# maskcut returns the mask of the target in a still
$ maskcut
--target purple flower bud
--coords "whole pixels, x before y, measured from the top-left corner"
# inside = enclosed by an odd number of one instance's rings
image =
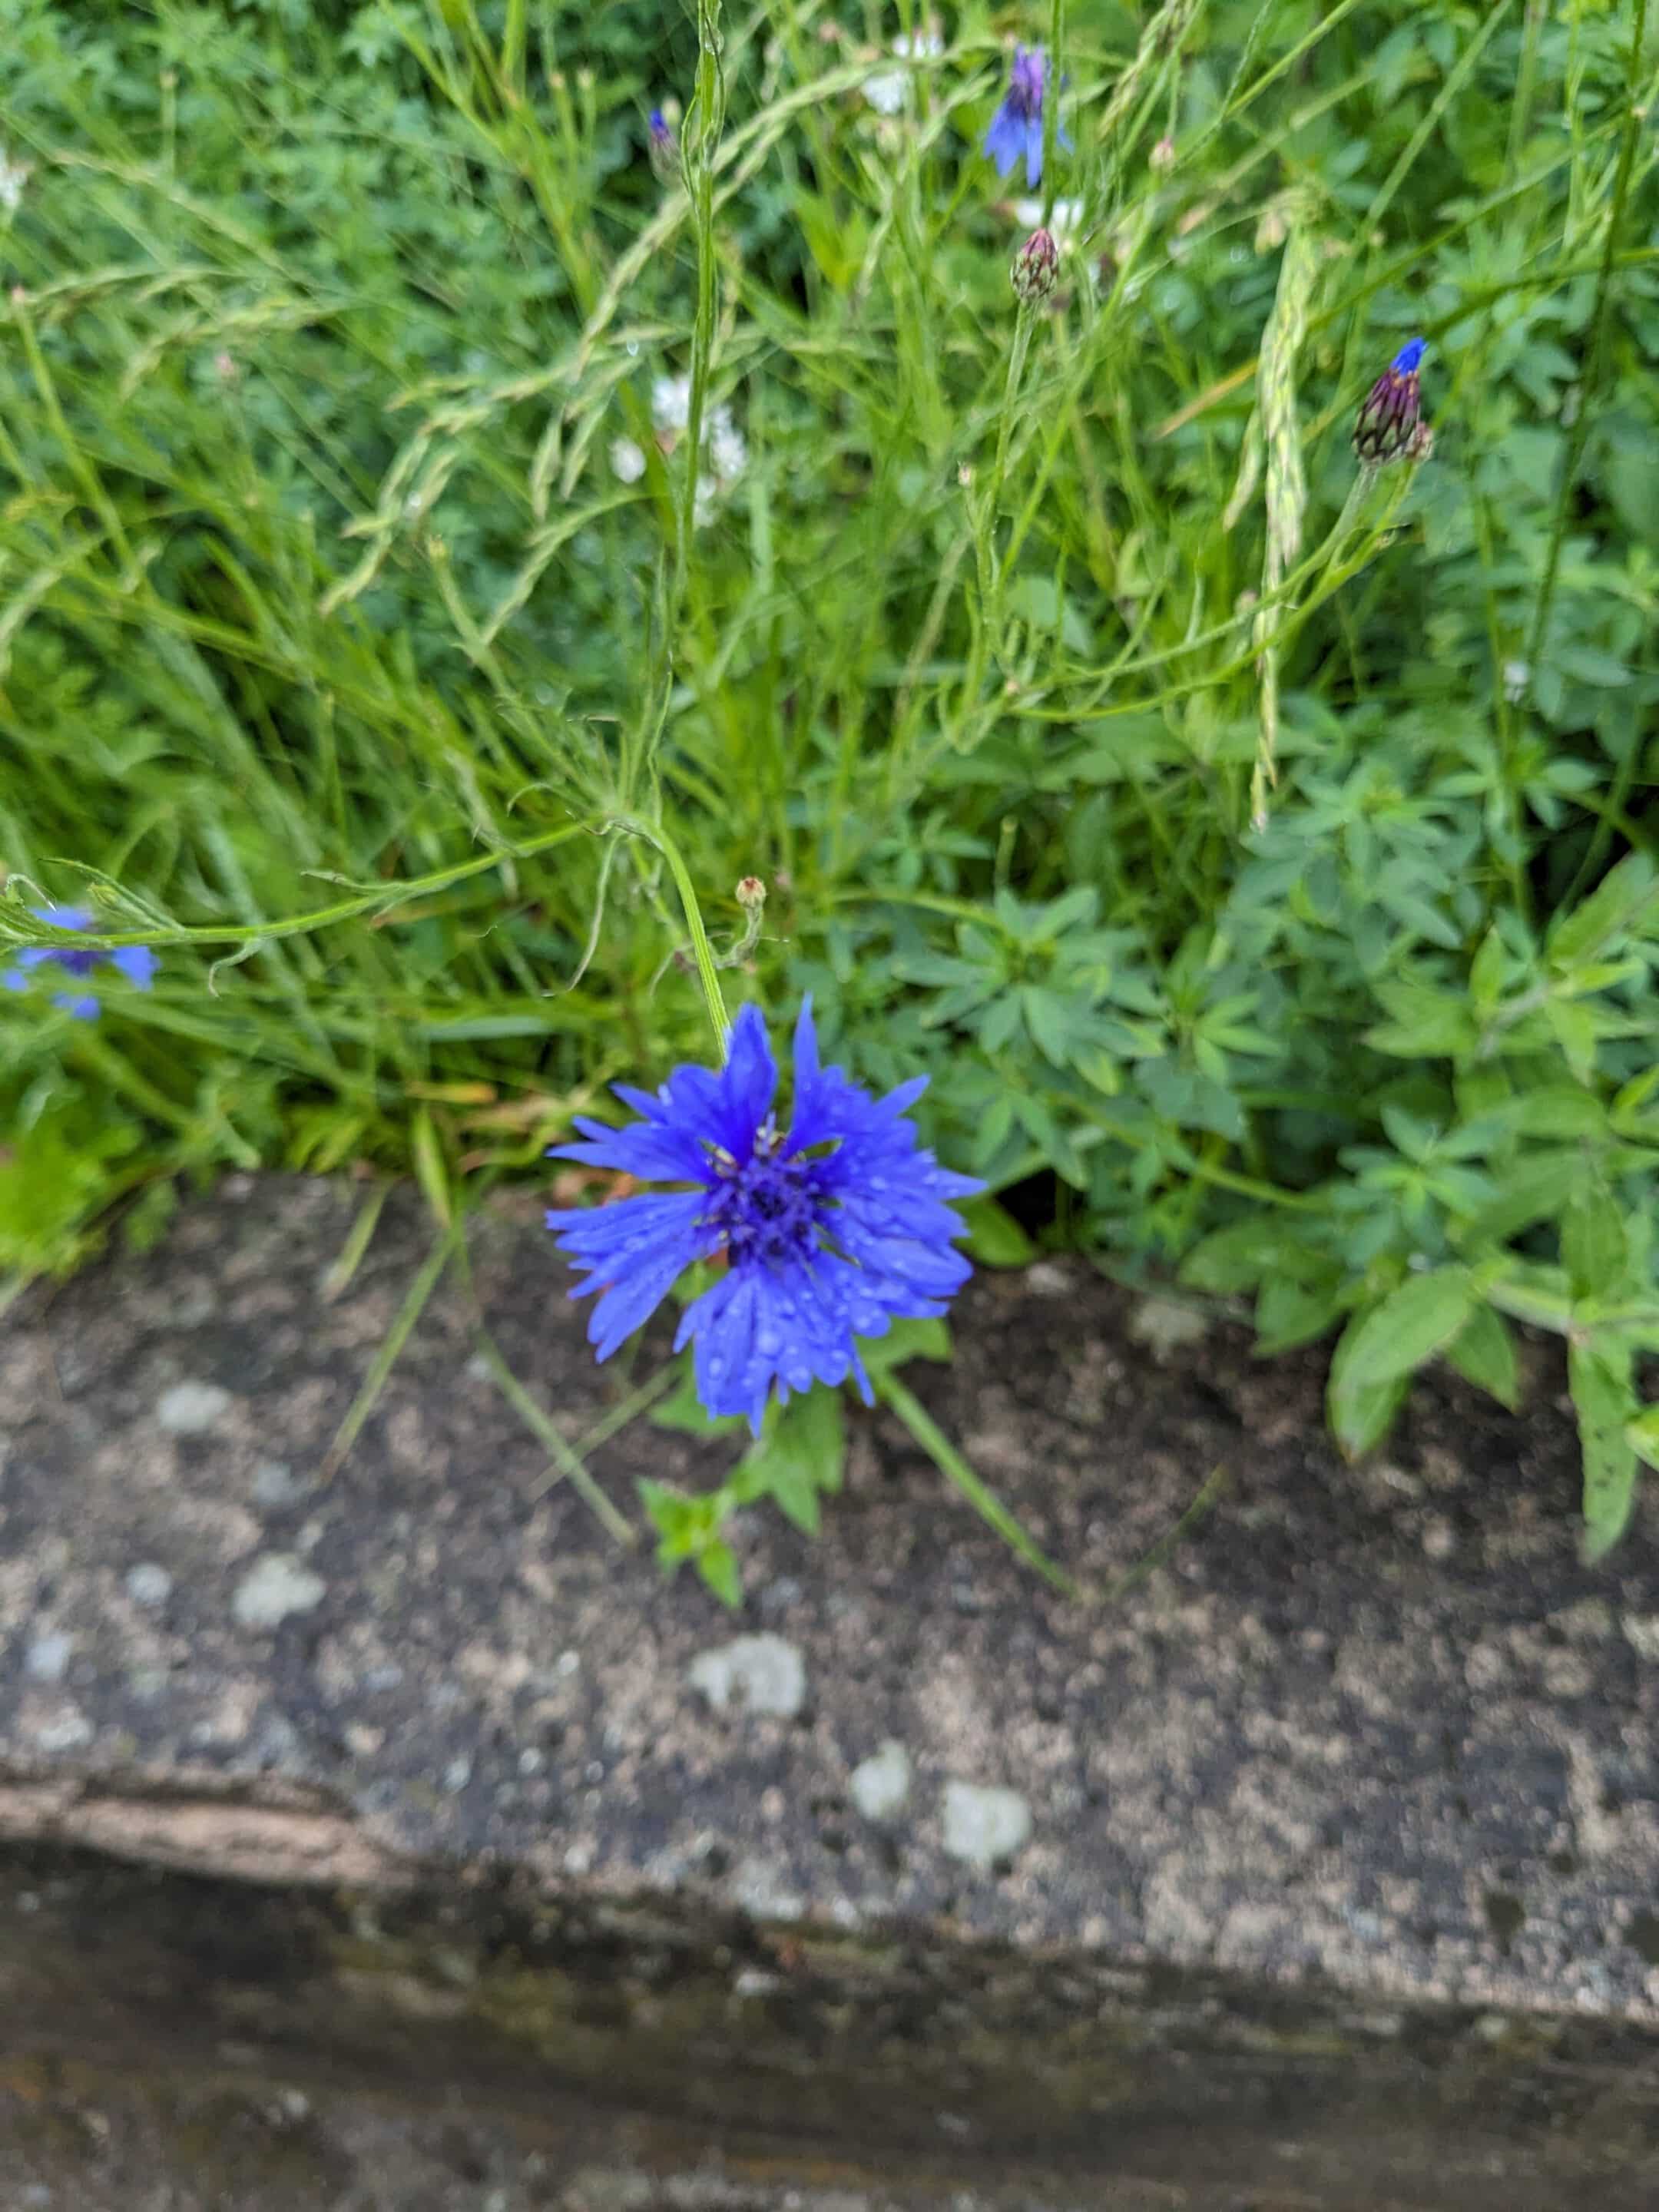
[[[676,132],[660,108],[652,109],[648,119],[648,154],[653,173],[662,183],[671,182],[678,175],[679,167],[679,149]]]
[[[1387,370],[1377,379],[1359,409],[1352,434],[1353,449],[1360,461],[1375,468],[1408,454],[1419,424],[1419,385],[1418,369],[1426,348],[1424,339],[1415,337],[1401,349]],[[1420,449],[1408,457],[1423,458]]]
[[[1059,253],[1054,238],[1046,228],[1039,228],[1029,236],[1015,258],[1011,268],[1011,280],[1017,300],[1028,307],[1047,298],[1054,290],[1058,279]]]

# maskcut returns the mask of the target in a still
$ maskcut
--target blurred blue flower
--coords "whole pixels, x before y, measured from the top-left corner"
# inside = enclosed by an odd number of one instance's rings
[[[100,963],[112,966],[140,988],[149,989],[157,964],[155,955],[146,947],[134,946],[108,950],[36,945],[19,950],[13,965],[0,973],[0,986],[18,993],[27,989],[32,972],[48,963],[63,969],[71,979],[83,982]],[[32,910],[36,919],[64,930],[88,930],[95,925],[90,911],[76,907],[52,906]],[[100,1012],[100,1000],[94,991],[54,993],[52,1005],[82,1020],[94,1020]]]
[[[736,1019],[724,1068],[678,1067],[656,1095],[617,1085],[617,1095],[644,1118],[618,1131],[588,1118],[576,1122],[585,1141],[552,1148],[550,1156],[691,1188],[632,1196],[595,1209],[549,1210],[546,1223],[587,1279],[573,1295],[601,1291],[587,1332],[602,1361],[647,1319],[688,1265],[725,1254],[726,1271],[684,1312],[674,1348],[692,1341],[697,1394],[710,1416],[745,1415],[757,1435],[767,1400],[854,1376],[868,1403],[871,1390],[854,1340],[885,1334],[894,1317],[936,1317],[972,1270],[952,1244],[965,1226],[948,1201],[978,1192],[983,1184],[941,1168],[904,1115],[927,1081],[918,1077],[878,1100],[833,1067],[820,1068],[810,999],[795,1027],[793,1123],[781,1132],[772,1110],[778,1074],[758,1010],[747,1006]]]
[[[1017,46],[1012,66],[1009,88],[986,134],[981,150],[995,163],[1000,178],[1006,179],[1024,154],[1028,190],[1035,191],[1041,183],[1043,157],[1042,116],[1046,67],[1043,50]],[[1073,141],[1061,125],[1057,130],[1057,143],[1072,151]]]
[[[1353,449],[1361,461],[1375,467],[1406,454],[1415,459],[1419,449],[1413,442],[1418,434],[1420,402],[1419,368],[1426,349],[1425,342],[1419,337],[1410,339],[1372,386],[1358,411],[1352,435]]]

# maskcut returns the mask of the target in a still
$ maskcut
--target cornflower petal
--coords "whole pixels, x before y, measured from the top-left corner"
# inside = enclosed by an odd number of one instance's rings
[[[650,1317],[684,1269],[711,1249],[710,1240],[699,1233],[699,1223],[707,1206],[707,1194],[700,1191],[687,1194],[642,1194],[595,1209],[548,1210],[545,1224],[560,1234],[563,1249],[589,1276],[570,1295],[580,1297],[597,1290],[602,1293],[589,1319],[587,1333],[599,1360],[603,1361]]]
[[[110,963],[138,988],[149,990],[159,964],[156,955],[149,948],[143,946],[129,946],[114,949],[107,955]]]
[[[1006,179],[1017,163],[1026,146],[1026,125],[1006,100],[995,113],[982,141],[982,152],[994,162],[1000,178]]]
[[[765,1119],[775,1092],[778,1072],[768,1042],[763,1018],[753,1005],[744,1006],[732,1025],[726,1064],[719,1079],[724,1149],[741,1165],[752,1155],[755,1137]]]

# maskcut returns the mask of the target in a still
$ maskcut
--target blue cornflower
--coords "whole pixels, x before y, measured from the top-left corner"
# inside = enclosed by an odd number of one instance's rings
[[[1043,105],[1046,65],[1043,50],[1017,46],[1011,70],[1009,88],[986,134],[981,150],[994,162],[1000,178],[1006,179],[1023,153],[1025,162],[1028,190],[1035,191],[1041,183],[1043,157]],[[1057,143],[1069,152],[1073,143],[1061,125],[1057,128]]]
[[[1410,339],[1372,386],[1358,413],[1352,435],[1354,451],[1362,462],[1376,466],[1407,454],[1408,458],[1419,457],[1413,441],[1419,435],[1419,368],[1426,349],[1425,342],[1419,337]]]
[[[746,1006],[733,1025],[726,1062],[718,1073],[692,1065],[678,1067],[656,1095],[617,1085],[617,1094],[644,1119],[619,1131],[587,1118],[576,1122],[586,1141],[551,1148],[551,1156],[690,1188],[629,1197],[597,1209],[549,1210],[546,1223],[588,1279],[573,1296],[601,1290],[587,1332],[602,1361],[649,1317],[688,1265],[725,1253],[726,1271],[684,1312],[674,1348],[692,1340],[697,1395],[711,1416],[746,1415],[756,1433],[775,1384],[781,1402],[820,1382],[834,1386],[854,1374],[867,1403],[872,1393],[854,1340],[885,1334],[893,1318],[937,1316],[972,1270],[951,1243],[965,1228],[948,1200],[977,1193],[983,1184],[941,1168],[904,1115],[927,1081],[917,1077],[879,1100],[819,1060],[809,998],[795,1026],[793,1121],[781,1132],[771,1109],[779,1076],[758,1010]]]
[[[28,988],[30,972],[48,963],[62,969],[72,978],[83,982],[100,963],[111,964],[140,988],[149,989],[158,963],[148,947],[132,946],[111,950],[34,945],[18,951],[14,965],[0,973],[0,986],[19,993]],[[95,926],[90,911],[75,907],[54,906],[32,910],[36,919],[64,930],[87,930]],[[82,1020],[96,1019],[100,1007],[96,993],[62,991],[53,994],[52,1005]]]

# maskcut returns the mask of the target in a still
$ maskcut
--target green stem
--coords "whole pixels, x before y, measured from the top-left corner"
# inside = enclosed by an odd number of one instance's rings
[[[665,830],[635,817],[620,817],[616,826],[628,833],[641,836],[663,854],[680,896],[698,976],[722,1062],[729,1047],[730,1026],[724,1003],[715,958],[701,915],[694,884],[679,850]]]
[[[1564,466],[1545,571],[1526,656],[1529,668],[1535,672],[1544,644],[1569,520],[1571,500],[1590,428],[1606,360],[1610,316],[1613,273],[1637,145],[1646,112],[1635,96],[1640,84],[1648,0],[1637,0],[1628,73],[1632,95],[1618,161],[1593,311],[1593,337],[1576,417]]]
[[[1065,0],[1052,0],[1049,38],[1045,71],[1043,116],[1043,227],[1051,228],[1055,197],[1055,175],[1057,162],[1060,94],[1065,33]]]
[[[369,912],[386,913],[410,901],[513,860],[531,858],[581,835],[588,825],[574,822],[519,843],[495,847],[488,853],[414,878],[370,887],[361,896],[279,921],[176,927],[114,933],[75,932],[73,944],[81,948],[112,949],[137,945],[160,946],[249,941],[255,947],[267,940],[301,934]],[[4,900],[0,898],[0,943],[62,945],[65,935],[22,927],[24,915],[8,915]],[[119,885],[91,865],[63,856],[53,863],[78,869],[82,876],[119,893]],[[301,872],[323,880],[349,881],[322,870]]]
[[[695,524],[702,431],[715,328],[717,266],[714,225],[714,175],[725,112],[719,0],[697,0],[696,20],[699,53],[695,94],[681,137],[685,181],[690,204],[697,262],[697,282],[685,448],[686,462],[680,495],[672,602],[676,621],[684,604]]]
[[[981,601],[985,628],[980,647],[995,655],[1000,650],[1002,579],[995,544],[997,519],[1024,366],[1030,343],[1033,319],[1031,308],[1023,301],[1018,306],[1015,331],[1010,356],[992,475],[980,508],[975,536]]]
[[[1074,1582],[1040,1549],[996,1494],[981,1480],[906,1386],[890,1375],[877,1384],[878,1396],[894,1411],[929,1457],[993,1529],[1055,1589],[1070,1598],[1079,1595]]]

